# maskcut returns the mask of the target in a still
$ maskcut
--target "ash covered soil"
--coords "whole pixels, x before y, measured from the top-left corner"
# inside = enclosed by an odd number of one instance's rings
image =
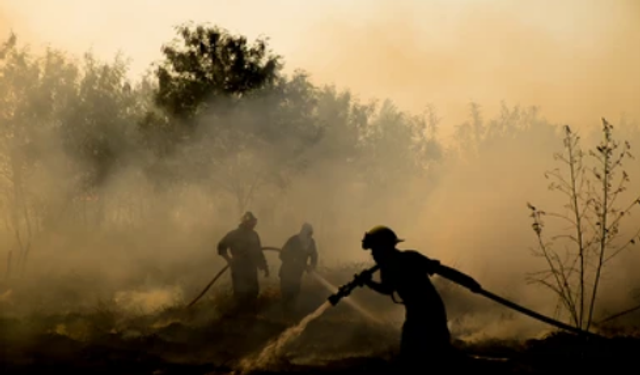
[[[237,371],[240,361],[258,354],[265,346],[322,304],[330,292],[316,284],[306,282],[305,294],[301,298],[297,316],[285,319],[281,313],[277,289],[273,286],[264,287],[260,297],[260,311],[257,317],[231,312],[228,284],[217,285],[191,309],[184,308],[193,294],[170,306],[152,311],[126,309],[112,300],[81,305],[77,303],[58,304],[56,309],[51,308],[55,299],[60,303],[61,296],[51,296],[25,311],[18,309],[20,287],[12,289],[16,302],[0,304],[0,374],[31,374],[60,372],[67,374],[228,374]],[[383,323],[371,321],[344,301],[311,322],[301,335],[291,340],[273,361],[257,365],[250,372],[256,374],[394,374],[394,364],[399,342],[402,308],[361,289],[350,298],[382,319]],[[494,374],[565,374],[579,371],[602,372],[609,374],[627,373],[637,367],[640,342],[628,328],[608,332],[608,339],[587,341],[569,334],[556,333],[535,339],[511,340],[491,338],[468,340],[468,332],[456,326],[460,315],[469,316],[477,306],[465,304],[450,291],[443,291],[443,297],[449,306],[455,345],[462,355],[450,372],[489,371]],[[336,279],[349,280],[348,275]]]

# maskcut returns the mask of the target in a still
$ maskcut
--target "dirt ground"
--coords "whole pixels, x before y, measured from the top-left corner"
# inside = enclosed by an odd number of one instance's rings
[[[240,361],[259,353],[268,343],[323,303],[329,294],[325,289],[309,286],[300,301],[298,315],[285,320],[281,312],[276,287],[264,287],[260,300],[260,310],[257,316],[234,314],[229,309],[230,296],[227,284],[216,287],[191,309],[186,309],[184,303],[149,313],[125,311],[112,301],[75,309],[68,306],[56,310],[41,308],[19,313],[5,305],[0,312],[0,374],[33,374],[61,372],[67,374],[150,374],[157,375],[180,374],[229,374],[237,371]],[[297,337],[290,341],[275,361],[258,366],[250,372],[257,374],[394,374],[394,361],[398,347],[400,318],[401,307],[393,307],[387,299],[376,299],[368,295],[354,293],[353,299],[368,310],[387,314],[382,323],[370,321],[344,301],[314,321]],[[490,371],[494,374],[566,374],[578,371],[603,372],[609,374],[627,373],[637,365],[637,356],[640,351],[640,340],[618,332],[614,338],[590,341],[567,334],[558,333],[542,339],[530,340],[487,340],[468,342],[456,339],[455,344],[462,357],[448,372]],[[451,302],[452,314],[464,307]]]

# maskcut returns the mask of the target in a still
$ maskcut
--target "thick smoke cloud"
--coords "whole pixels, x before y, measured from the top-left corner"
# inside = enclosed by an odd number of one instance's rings
[[[259,189],[249,207],[261,219],[258,228],[266,244],[278,246],[306,220],[315,226],[323,264],[334,267],[349,262],[370,262],[368,254],[358,249],[363,230],[380,223],[392,226],[407,240],[406,244],[474,276],[491,290],[521,297],[521,301],[551,314],[555,305],[552,297],[525,283],[525,274],[542,266],[527,250],[536,243],[525,204],[529,201],[547,207],[561,207],[563,201],[545,189],[544,171],[555,167],[553,153],[562,150],[560,130],[549,125],[568,123],[585,132],[585,144],[595,144],[587,132],[604,115],[617,126],[620,113],[627,112],[630,119],[640,118],[635,104],[640,93],[640,51],[627,46],[640,43],[637,2],[620,2],[606,11],[601,3],[583,1],[572,6],[538,7],[479,2],[447,7],[435,3],[368,6],[367,22],[355,26],[349,13],[312,25],[297,53],[286,57],[290,67],[305,67],[318,85],[333,82],[364,97],[390,98],[417,114],[430,102],[443,120],[430,122],[427,131],[438,129],[437,137],[453,136],[427,148],[436,161],[423,176],[407,166],[408,138],[394,138],[394,112],[370,117],[369,127],[388,126],[387,134],[363,153],[362,164],[345,164],[345,139],[353,133],[328,130],[309,153],[314,168],[293,178],[286,191],[269,185]],[[214,250],[216,241],[237,223],[239,212],[236,196],[220,184],[220,165],[235,179],[239,170],[279,173],[272,159],[280,159],[287,142],[279,139],[268,147],[250,150],[246,160],[236,156],[211,161],[212,169],[197,183],[191,182],[175,190],[160,190],[146,179],[143,166],[154,156],[134,152],[125,154],[125,164],[117,164],[99,188],[100,201],[88,200],[76,204],[84,225],[62,221],[33,240],[29,266],[30,282],[36,285],[52,275],[61,279],[70,273],[95,282],[79,293],[79,300],[116,291],[121,301],[139,301],[139,294],[122,294],[141,287],[166,288],[177,294],[193,291],[223,265]],[[66,154],[61,138],[49,137],[39,146],[47,155],[48,165],[28,181],[51,206],[63,207],[70,190],[61,182],[71,179],[86,159]],[[163,162],[189,175],[200,173],[194,161],[208,160],[210,144],[205,136]],[[481,103],[482,125],[505,130],[506,134],[479,140],[477,154],[464,139],[474,132],[455,131],[457,125],[469,120],[467,128],[479,125],[469,113],[469,101]],[[625,307],[637,279],[609,278],[603,294],[615,306]],[[230,123],[247,121],[247,131],[254,131],[266,110],[263,104],[256,104],[225,120]],[[511,107],[500,108],[501,99],[510,104],[541,105],[540,115],[525,111],[515,115]],[[637,160],[626,167],[633,181],[627,197],[638,191]],[[629,122],[619,130],[637,148],[640,138]],[[111,141],[125,149],[132,138],[110,133]],[[15,249],[14,233],[7,230],[2,239],[5,249]],[[205,114],[198,121],[204,134],[214,122]],[[125,128],[140,119],[134,115],[118,124]],[[559,14],[573,19],[575,27],[561,23]],[[25,39],[43,41],[45,37],[26,34]],[[343,108],[334,104],[336,123]],[[153,292],[154,299],[176,297]],[[269,261],[275,269],[279,261],[269,255]],[[632,268],[630,260],[621,274]],[[526,12],[536,18],[522,18]]]
[[[426,103],[436,104],[445,119],[445,128],[464,120],[465,107],[470,100],[481,102],[492,113],[499,111],[499,101],[505,100],[512,105],[539,105],[553,121],[580,126],[598,126],[601,115],[616,119],[623,113],[636,118],[640,116],[635,103],[640,92],[640,75],[636,68],[640,63],[640,52],[632,46],[640,44],[640,10],[636,1],[610,3],[595,1],[573,1],[553,2],[527,1],[403,2],[371,7],[357,16],[351,14],[329,18],[313,27],[311,34],[317,54],[309,52],[296,60],[313,72],[318,81],[330,80],[368,95],[393,97],[406,109],[421,110]]]

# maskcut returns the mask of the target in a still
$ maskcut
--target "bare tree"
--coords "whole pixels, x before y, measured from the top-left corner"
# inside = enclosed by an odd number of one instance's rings
[[[545,177],[552,180],[549,189],[562,193],[566,198],[565,212],[545,212],[528,203],[533,221],[532,227],[539,241],[533,253],[546,261],[546,269],[528,276],[529,281],[543,285],[558,296],[562,310],[569,314],[572,324],[580,328],[589,329],[592,325],[604,268],[614,258],[640,239],[640,227],[630,235],[622,236],[620,224],[640,202],[640,197],[636,197],[629,204],[619,207],[618,201],[626,190],[629,175],[622,169],[625,158],[632,158],[629,142],[618,143],[613,137],[613,126],[602,118],[602,130],[603,138],[597,146],[587,154],[594,165],[589,166],[581,146],[580,137],[567,126],[564,129],[564,151],[553,156],[564,166],[545,173]],[[560,234],[545,236],[543,217],[550,217],[569,224],[569,230]]]

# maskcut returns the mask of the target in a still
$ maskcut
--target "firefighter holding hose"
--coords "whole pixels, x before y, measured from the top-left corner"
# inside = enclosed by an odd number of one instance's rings
[[[454,351],[450,341],[446,310],[442,299],[430,280],[430,276],[436,274],[468,289],[472,292],[492,300],[504,306],[551,325],[593,339],[603,339],[600,335],[585,331],[543,315],[486,290],[470,276],[448,267],[413,250],[397,250],[396,245],[402,242],[390,228],[383,226],[377,226],[366,232],[362,241],[362,248],[371,252],[376,265],[354,276],[354,280],[340,287],[336,293],[328,297],[328,302],[334,306],[343,298],[347,297],[357,287],[366,286],[382,294],[391,296],[394,300],[397,293],[405,307],[405,320],[402,330],[400,361],[405,373],[411,374],[425,372],[431,373],[444,371],[451,372],[454,366],[457,371],[464,368],[468,358]],[[371,275],[380,270],[380,282],[374,282]]]
[[[262,250],[260,237],[255,230],[257,223],[257,218],[250,212],[246,212],[242,217],[240,225],[235,229],[226,234],[217,245],[218,254],[224,258],[230,266],[234,298],[236,302],[236,307],[240,307],[252,310],[256,307],[256,301],[259,294],[258,269],[264,272],[265,277],[269,277],[269,271],[265,256]]]
[[[313,228],[309,223],[304,223],[299,233],[290,237],[286,242],[281,251],[279,256],[282,263],[279,272],[282,304],[285,315],[293,313],[301,288],[301,283],[304,272],[313,272],[317,266],[318,256],[315,239],[313,237]]]
[[[400,353],[400,362],[406,373],[418,373],[422,371],[439,371],[450,367],[454,353],[450,340],[450,334],[447,323],[447,313],[441,297],[430,280],[430,275],[439,274],[474,291],[481,289],[480,285],[470,277],[448,267],[441,265],[439,261],[430,259],[416,251],[410,250],[399,251],[395,245],[404,241],[397,237],[394,231],[384,226],[377,226],[366,232],[362,241],[362,249],[371,251],[372,256],[380,271],[380,282],[376,282],[371,279],[371,273],[367,273],[359,282],[379,293],[391,296],[398,295],[401,299],[406,311],[401,340]]]

